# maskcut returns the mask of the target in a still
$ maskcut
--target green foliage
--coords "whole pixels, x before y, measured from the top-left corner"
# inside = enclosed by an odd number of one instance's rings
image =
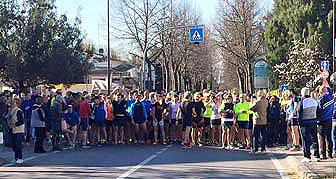
[[[57,16],[54,0],[28,0],[21,4],[14,0],[4,0],[0,2],[0,21],[2,25],[0,29],[0,79],[6,84],[12,87],[22,90],[25,88],[48,83],[56,84],[65,82],[70,83],[82,82],[84,75],[88,74],[91,65],[84,59],[80,57],[83,50],[81,46],[83,37],[79,27],[81,22],[77,18],[72,24],[65,15]]]
[[[293,42],[298,41],[302,42],[306,48],[318,48],[323,52],[329,54],[331,57],[332,51],[332,42],[331,38],[332,26],[332,1],[323,0],[319,1],[313,0],[274,0],[274,10],[270,19],[268,20],[265,32],[265,40],[267,52],[267,60],[272,68],[271,72],[273,72],[270,77],[274,77],[273,83],[273,87],[277,87],[279,82],[277,77],[279,74],[275,72],[274,68],[277,64],[286,63],[289,59],[289,50],[294,46]]]

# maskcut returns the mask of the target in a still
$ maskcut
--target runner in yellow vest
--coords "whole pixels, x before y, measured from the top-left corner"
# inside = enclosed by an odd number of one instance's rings
[[[239,134],[243,140],[243,144],[239,147],[242,149],[246,148],[249,149],[250,149],[251,139],[251,134],[252,124],[249,118],[249,115],[253,113],[249,110],[249,103],[247,100],[247,95],[245,94],[241,94],[239,97],[239,103],[237,103],[234,107],[234,112],[236,116],[238,126],[239,130]]]
[[[205,99],[203,102],[206,107],[206,109],[203,115],[204,117],[204,123],[203,137],[203,142],[206,146],[209,142],[211,138],[212,140],[211,134],[210,127],[210,121],[212,113],[212,109],[211,105],[206,106],[210,101],[210,93],[206,93],[202,95],[204,95]]]

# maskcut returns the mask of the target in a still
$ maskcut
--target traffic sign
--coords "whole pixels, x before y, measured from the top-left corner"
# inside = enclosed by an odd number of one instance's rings
[[[327,60],[323,60],[325,61],[321,61],[321,71],[328,71],[329,69],[329,61]]]
[[[190,28],[189,31],[189,38],[190,42],[194,43],[198,43],[203,42],[203,36],[204,38],[203,34],[204,36],[203,32],[203,28],[202,27],[198,27],[196,28]]]
[[[281,85],[280,88],[280,93],[284,93],[283,92],[288,90],[289,89],[288,85]]]

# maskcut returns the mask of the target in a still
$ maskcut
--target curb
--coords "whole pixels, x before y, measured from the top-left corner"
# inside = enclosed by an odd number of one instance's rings
[[[9,162],[8,161],[4,159],[0,158],[0,167],[5,164]]]
[[[286,159],[286,160],[290,167],[296,170],[298,175],[303,179],[319,179],[320,177],[317,173],[312,171],[308,166],[300,161],[294,156],[288,156]]]

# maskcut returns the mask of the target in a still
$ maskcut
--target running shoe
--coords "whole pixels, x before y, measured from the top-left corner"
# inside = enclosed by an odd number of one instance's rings
[[[16,159],[16,164],[23,164],[23,159],[18,159],[17,161]]]
[[[308,163],[312,161],[310,159],[305,157],[305,158],[300,161],[303,163]]]
[[[312,157],[314,158],[310,161],[316,162],[320,162],[321,161],[320,158],[316,157]]]

